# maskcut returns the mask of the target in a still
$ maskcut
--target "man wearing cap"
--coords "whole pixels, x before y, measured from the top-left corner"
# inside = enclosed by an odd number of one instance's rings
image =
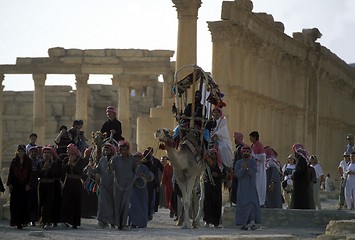
[[[26,146],[26,154],[30,155],[29,154],[30,147],[31,148],[36,146],[36,142],[38,137],[36,133],[32,133],[29,135],[29,139],[30,141]]]
[[[242,147],[246,144],[243,141],[243,134],[239,132],[235,132],[234,135],[235,150],[234,154],[233,167],[234,169],[235,163],[238,161],[236,160],[242,159],[242,155],[241,151]],[[232,182],[231,193],[230,200],[231,198],[231,203],[237,204],[236,203],[236,197],[238,182],[238,178],[234,176],[233,177]]]
[[[350,155],[352,152],[353,147],[354,149],[354,138],[352,134],[348,134],[347,137],[348,144],[346,145],[345,150],[347,153],[348,154]]]
[[[111,106],[108,106],[106,109],[106,114],[108,119],[103,125],[101,129],[102,134],[103,133],[106,133],[106,137],[110,137],[112,132],[112,136],[118,143],[120,140],[124,140],[124,138],[122,136],[122,127],[121,122],[117,119],[116,114],[117,116],[117,111],[115,107]]]
[[[35,226],[35,221],[36,223],[39,219],[38,197],[38,182],[39,184],[38,178],[38,174],[37,174],[40,168],[41,161],[38,157],[38,150],[36,146],[29,148],[29,158],[31,159],[32,163],[32,173],[31,188],[29,192],[29,209],[31,224],[31,226]]]
[[[59,197],[56,192],[57,190],[55,181],[61,177],[61,166],[59,162],[55,158],[56,153],[55,149],[49,146],[43,147],[43,160],[41,163],[40,170],[38,171],[39,183],[38,191],[39,193],[39,202],[40,220],[40,224],[43,229],[47,229],[50,223],[54,223],[58,220],[57,218],[58,210],[61,207],[57,205],[59,201],[57,198]]]
[[[340,210],[344,207],[345,199],[344,191],[346,175],[346,171],[350,162],[350,155],[346,150],[343,154],[343,160],[341,160],[338,167],[338,171],[341,178],[339,189],[339,206],[338,210]]]
[[[17,226],[18,229],[22,229],[23,225],[28,224],[30,220],[30,217],[28,209],[28,193],[30,189],[31,182],[32,176],[32,162],[26,154],[26,149],[25,145],[18,145],[17,151],[14,158],[11,161],[8,175],[7,184],[10,194],[10,226]]]
[[[114,198],[115,212],[114,210],[115,218],[115,222],[119,230],[121,230],[127,226],[127,222],[129,207],[130,199],[131,201],[132,189],[136,168],[136,162],[134,157],[130,153],[129,147],[129,143],[123,140],[119,142],[119,150],[121,154],[113,158],[109,163],[109,168],[113,171],[114,177]]]
[[[344,190],[345,200],[347,204],[347,209],[350,210],[354,210],[355,206],[355,198],[354,194],[355,190],[355,149],[353,149],[350,157],[350,161],[346,170],[346,177]]]
[[[260,206],[265,207],[266,195],[266,170],[265,166],[266,158],[265,150],[263,145],[259,140],[259,133],[256,131],[254,131],[249,134],[249,138],[252,143],[251,147],[252,149],[253,156],[257,161],[257,166],[256,181]]]
[[[261,219],[261,215],[260,204],[258,196],[256,181],[257,165],[257,161],[252,155],[252,150],[248,145],[244,145],[241,150],[243,158],[238,160],[235,165],[234,170],[234,175],[238,178],[237,201],[236,206],[235,225],[242,225],[241,230],[255,230],[256,228],[255,224],[260,223]]]
[[[114,176],[112,171],[108,171],[108,166],[109,162],[113,160],[113,158],[117,156],[116,154],[116,150],[115,146],[109,143],[104,143],[102,147],[102,153],[103,155],[96,166],[94,168],[92,162],[90,162],[84,171],[87,175],[96,174],[100,175],[99,187],[98,204],[98,210],[97,215],[98,225],[102,228],[106,228],[110,224],[112,228],[115,224],[114,207],[114,193],[113,188]]]
[[[288,209],[290,209],[291,203],[291,199],[293,187],[293,183],[292,176],[295,170],[296,164],[296,159],[294,154],[290,154],[287,159],[287,164],[284,165],[282,169],[282,174],[283,172],[284,179],[283,179],[285,183],[283,185],[283,196]]]

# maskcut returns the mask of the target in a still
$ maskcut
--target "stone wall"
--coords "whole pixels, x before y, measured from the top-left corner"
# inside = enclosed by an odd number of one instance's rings
[[[325,174],[329,173],[333,176],[338,176],[337,167],[342,157],[346,143],[346,134],[355,132],[355,125],[353,120],[355,116],[355,70],[328,49],[315,41],[322,36],[317,28],[306,29],[293,33],[292,37],[285,34],[283,23],[274,20],[272,15],[265,13],[252,12],[253,4],[251,0],[223,1],[221,20],[207,23],[212,34],[213,48],[213,56],[212,73],[214,80],[218,83],[227,103],[224,112],[228,119],[231,137],[234,131],[243,132],[245,143],[251,144],[247,137],[251,131],[260,131],[260,141],[265,145],[273,146],[279,154],[278,158],[282,163],[286,163],[286,158],[290,154],[292,145],[297,142],[304,144],[310,154],[317,154]]]
[[[15,152],[18,144],[26,144],[29,142],[28,135],[32,132],[33,110],[33,91],[27,91],[17,92],[13,91],[3,91],[3,140],[2,167],[7,168]],[[65,125],[70,128],[75,117],[76,108],[76,93],[71,86],[46,86],[45,109],[46,122],[45,123],[45,144],[54,144],[54,139],[57,135],[61,125]],[[100,130],[103,123],[107,120],[105,110],[108,105],[112,105],[117,106],[117,91],[113,90],[111,85],[89,85],[88,102],[88,121],[84,123],[86,136],[91,144],[91,131]],[[156,81],[156,86],[146,88],[142,96],[130,96],[130,106],[131,112],[130,119],[132,152],[136,151],[136,133],[137,117],[148,116],[151,108],[161,105],[162,93],[162,83]]]

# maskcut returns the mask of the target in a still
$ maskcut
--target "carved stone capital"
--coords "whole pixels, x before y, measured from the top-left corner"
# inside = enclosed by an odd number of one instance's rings
[[[175,4],[174,6],[176,9],[178,13],[178,18],[197,18],[198,14],[198,10],[200,7],[202,2],[200,1],[202,0],[173,0],[171,1]]]
[[[212,42],[223,41],[227,41],[227,40],[231,41],[234,39],[233,37],[238,34],[234,34],[234,29],[230,24],[226,24],[223,22],[208,22],[208,27],[211,33],[212,37]],[[239,40],[240,38],[240,33],[238,38]]]
[[[3,83],[1,82],[5,79],[5,75],[2,73],[0,73],[0,83]]]
[[[34,81],[35,86],[36,86],[40,87],[45,85],[46,78],[46,74],[33,74],[32,77]]]
[[[121,75],[113,75],[112,79],[112,83],[114,87],[118,88],[119,87],[129,87],[130,77],[129,75],[123,74]]]
[[[75,76],[77,89],[80,86],[87,86],[87,83],[89,78],[89,74],[76,74]]]

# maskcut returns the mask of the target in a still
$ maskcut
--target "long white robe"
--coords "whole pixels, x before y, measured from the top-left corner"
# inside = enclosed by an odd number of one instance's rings
[[[264,205],[266,200],[266,165],[265,167],[266,156],[264,148],[262,144],[258,141],[252,145],[253,154],[252,155],[257,161],[256,185],[259,199],[259,201],[260,205]]]
[[[233,157],[232,144],[229,133],[227,123],[227,121],[225,117],[220,117],[216,122],[216,127],[213,129],[211,137],[212,138],[217,135],[218,148],[221,159],[224,165],[228,167],[229,168],[233,167]]]
[[[345,190],[345,199],[347,204],[348,210],[352,210],[354,209],[351,207],[355,207],[355,173],[354,175],[355,169],[355,163],[351,162],[347,168],[348,171],[351,171],[352,174],[347,174],[345,186],[344,192]]]

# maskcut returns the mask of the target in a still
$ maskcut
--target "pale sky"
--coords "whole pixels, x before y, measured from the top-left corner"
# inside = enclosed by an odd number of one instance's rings
[[[157,49],[176,50],[177,28],[177,13],[171,0],[0,0],[0,64],[15,64],[17,57],[48,57],[48,48],[55,47],[87,49],[119,48],[124,49],[128,48],[153,50]],[[273,15],[275,21],[284,22],[286,34],[292,36],[292,32],[300,32],[304,28],[310,28],[317,27],[323,35],[319,42],[348,63],[355,63],[355,0],[253,0],[254,6],[253,12],[265,12]],[[207,71],[211,71],[212,55],[212,47],[211,36],[206,22],[220,20],[222,0],[202,0],[202,4],[199,10],[198,29],[198,57],[197,64]],[[13,90],[18,91],[33,90],[32,75],[6,75],[3,83],[5,91]],[[47,75],[46,85],[74,85],[75,81],[73,75]],[[110,76],[90,76],[89,83],[111,84]]]

